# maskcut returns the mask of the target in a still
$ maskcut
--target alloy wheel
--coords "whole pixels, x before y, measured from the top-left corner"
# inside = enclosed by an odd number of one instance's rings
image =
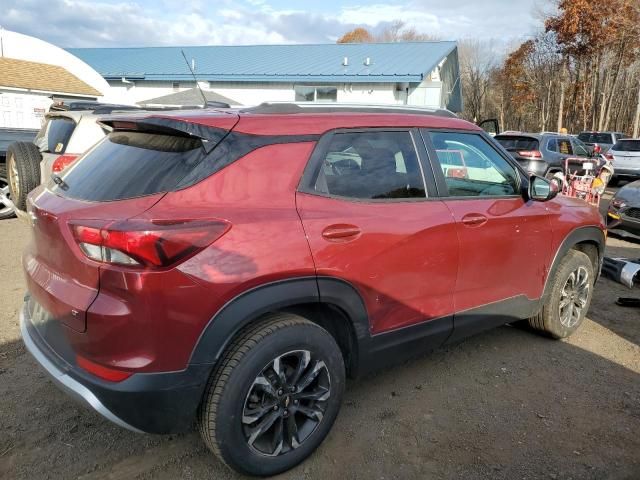
[[[12,206],[3,202],[3,198],[11,199],[9,184],[6,178],[0,176],[0,219],[7,215],[14,210]]]
[[[589,274],[587,270],[584,266],[580,266],[570,274],[562,290],[559,305],[559,315],[561,324],[568,328],[575,326],[580,320],[588,301],[591,287],[589,279]]]
[[[15,197],[19,197],[20,193],[20,186],[19,175],[15,158],[13,154],[9,154],[7,159],[8,177],[9,185],[12,192],[14,193]]]
[[[322,360],[314,359],[308,350],[297,350],[280,355],[264,367],[252,383],[244,403],[242,417],[242,428],[248,445],[253,451],[266,456],[278,456],[298,448],[317,428],[322,421],[331,393],[331,382],[328,369]]]

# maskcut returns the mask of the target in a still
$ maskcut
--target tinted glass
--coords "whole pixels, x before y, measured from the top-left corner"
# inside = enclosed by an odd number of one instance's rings
[[[583,132],[578,135],[578,139],[586,143],[600,143],[609,144],[613,143],[612,138],[612,134],[607,133]]]
[[[337,101],[337,88],[333,87],[316,87],[316,100],[319,101],[333,101],[333,102]]]
[[[640,152],[640,140],[620,140],[610,149],[615,151],[630,152]]]
[[[409,132],[373,132],[357,133],[336,133],[332,138],[316,181],[315,190],[321,193],[359,199],[377,199],[422,198],[426,197],[425,187],[413,142]]]
[[[65,183],[62,187],[54,184],[49,185],[61,195],[90,201],[106,201],[137,197],[172,190],[179,184],[180,180],[192,170],[205,156],[201,140],[191,138],[132,132],[113,132],[75,163],[62,177]]]
[[[439,162],[443,172],[450,196],[500,196],[517,194],[518,184],[516,169],[511,165],[492,147],[480,136],[475,134],[440,132],[430,132],[429,135],[437,154]]]
[[[47,120],[47,124],[45,129],[43,129],[44,132],[43,137],[39,136],[40,140],[35,142],[42,148],[42,152],[56,153],[60,154],[64,153],[70,138],[77,124],[72,119],[64,117],[53,117]]]
[[[314,87],[295,86],[295,101],[307,101],[314,102],[315,89]]]
[[[561,138],[556,140],[557,149],[554,151],[556,151],[561,154],[566,155],[571,155],[573,154],[573,150],[572,145],[569,139],[561,139]]]
[[[584,157],[588,157],[590,153],[589,152],[589,148],[577,138],[573,138],[572,142],[574,146],[574,152],[576,155]]]
[[[538,140],[532,137],[520,136],[501,136],[499,135],[494,137],[503,147],[509,151],[530,151],[539,149],[539,144]]]

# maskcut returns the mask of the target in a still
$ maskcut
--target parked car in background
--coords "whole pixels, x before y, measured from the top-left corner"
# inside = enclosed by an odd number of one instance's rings
[[[564,338],[575,332],[585,318],[604,254],[604,226],[597,210],[580,200],[557,196],[556,183],[528,174],[480,128],[440,110],[370,109],[294,104],[240,110],[128,116],[103,120],[113,131],[54,180],[30,193],[28,204],[33,238],[22,256],[28,291],[21,315],[21,331],[26,347],[58,384],[118,425],[138,431],[164,433],[189,430],[195,422],[207,447],[228,465],[245,474],[268,476],[291,468],[309,456],[328,434],[341,406],[345,380],[492,327],[521,319],[549,337]]]
[[[621,179],[631,180],[640,178],[640,139],[622,139],[614,144],[605,156],[612,161],[615,170],[615,174],[610,184],[615,185]]]
[[[568,157],[578,157],[591,158],[592,150],[577,138],[553,133],[529,133],[508,131],[494,137],[518,162],[524,170],[530,173],[551,178],[555,173],[564,171],[565,161]]]
[[[624,137],[624,134],[620,132],[606,132],[584,131],[578,134],[578,139],[587,145],[593,148],[597,145],[599,150],[594,153],[604,154],[619,140]]]
[[[616,192],[609,205],[607,219],[607,226],[609,231],[614,234],[635,239],[640,241],[640,179],[622,187]]]
[[[26,207],[26,199],[29,192],[39,185],[48,181],[52,173],[59,173],[89,148],[105,136],[103,129],[96,123],[97,119],[116,110],[121,111],[140,110],[136,107],[124,105],[101,104],[97,102],[77,101],[67,105],[54,104],[45,117],[43,125],[32,141],[17,141],[8,146],[6,158],[10,195],[16,209],[24,211]]]

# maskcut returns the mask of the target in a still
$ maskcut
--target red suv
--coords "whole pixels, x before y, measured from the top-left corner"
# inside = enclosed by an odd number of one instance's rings
[[[185,431],[196,422],[207,446],[226,464],[247,474],[268,475],[287,470],[307,457],[324,439],[338,414],[347,375],[352,377],[495,326],[522,319],[554,338],[568,337],[585,318],[603,256],[605,233],[600,213],[580,200],[557,197],[555,184],[526,174],[507,152],[477,127],[444,111],[279,105],[265,105],[251,109],[121,117],[102,121],[111,133],[47,185],[31,193],[28,207],[34,235],[22,258],[29,291],[20,319],[25,346],[60,386],[115,423],[136,431],[163,433]]]

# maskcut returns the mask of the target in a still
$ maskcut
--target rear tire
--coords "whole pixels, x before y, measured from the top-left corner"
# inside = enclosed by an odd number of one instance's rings
[[[208,382],[198,414],[198,425],[202,438],[209,449],[228,466],[244,474],[266,476],[283,472],[300,463],[320,445],[330,430],[340,408],[345,382],[345,370],[342,354],[333,337],[321,327],[301,317],[291,314],[273,314],[239,333],[221,357]]]
[[[593,293],[595,279],[593,267],[590,259],[585,253],[575,250],[570,250],[560,262],[551,281],[549,293],[541,310],[537,315],[529,319],[529,325],[534,329],[556,339],[566,338],[575,332],[583,321],[589,308]]]
[[[26,208],[26,200],[30,191],[37,187],[40,183],[40,164],[42,157],[36,145],[30,142],[14,142],[8,147],[7,154],[7,169],[11,198],[17,209],[24,211]]]
[[[6,164],[2,163],[0,166],[0,192],[4,195],[11,197],[10,190],[8,184],[6,169]],[[13,209],[9,206],[4,204],[0,198],[0,220],[13,217],[15,214]]]

